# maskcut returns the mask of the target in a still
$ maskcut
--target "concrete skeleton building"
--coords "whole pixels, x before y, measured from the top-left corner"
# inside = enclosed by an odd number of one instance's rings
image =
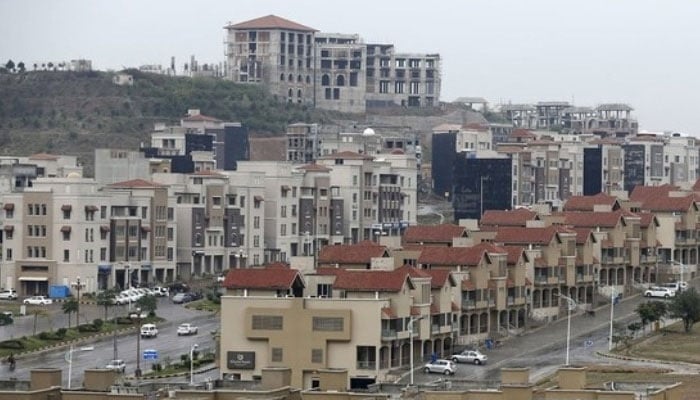
[[[440,56],[436,54],[397,53],[392,44],[366,44],[357,34],[323,33],[307,26],[273,15],[269,15],[251,20],[225,26],[227,33],[225,48],[228,69],[227,78],[235,82],[263,85],[280,100],[311,105],[321,108],[349,112],[361,113],[371,107],[434,107],[439,103],[441,78],[440,73]]]

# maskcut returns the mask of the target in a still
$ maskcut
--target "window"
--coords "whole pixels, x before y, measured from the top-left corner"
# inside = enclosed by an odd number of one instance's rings
[[[107,257],[107,248],[103,247],[101,248],[100,249],[100,261],[106,261]]]
[[[287,215],[287,211],[286,213],[287,207],[285,206],[281,206],[280,212],[280,216],[282,217],[286,217]]]
[[[284,349],[275,347],[271,349],[271,361],[274,362],[282,362],[283,360],[283,350]]]
[[[14,239],[13,238],[13,230],[6,230],[5,233],[5,239],[8,240]]]
[[[100,217],[101,219],[105,219],[107,215],[107,207],[105,206],[101,206],[100,211]]]
[[[323,350],[321,349],[312,349],[311,352],[311,362],[314,363],[322,363],[323,361]]]
[[[239,207],[242,208],[245,206],[245,196],[240,196],[239,201]]]
[[[260,217],[258,216],[254,216],[253,221],[253,228],[255,229],[259,229],[260,227]]]
[[[296,205],[292,205],[291,208],[291,215],[292,217],[296,217],[297,215],[297,207]]]
[[[172,261],[174,258],[174,249],[172,247],[168,247],[167,250],[167,259],[168,261]]]
[[[320,297],[326,297],[330,298],[331,296],[332,291],[331,286],[330,284],[318,284],[317,287],[317,296]]]
[[[6,248],[6,259],[7,261],[11,261],[13,258],[12,249],[8,248],[7,250]]]
[[[66,241],[70,240],[70,231],[62,231],[63,240]]]
[[[291,226],[291,233],[292,235],[296,235],[297,233],[297,225],[296,223],[292,223]]]
[[[286,236],[286,230],[287,226],[286,224],[282,224],[280,227],[280,236]]]
[[[315,331],[338,332],[343,331],[344,327],[344,319],[340,317],[312,317],[312,330]]]
[[[65,262],[69,262],[70,260],[70,250],[65,249],[63,252],[63,261]]]
[[[174,228],[170,227],[168,228],[167,229],[167,240],[170,241],[174,240]]]
[[[254,235],[253,239],[253,247],[260,247],[259,235]]]
[[[252,315],[252,323],[251,330],[283,330],[283,316],[267,315]]]

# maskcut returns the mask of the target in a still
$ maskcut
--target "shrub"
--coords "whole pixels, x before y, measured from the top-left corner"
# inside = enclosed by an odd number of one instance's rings
[[[38,338],[42,340],[52,340],[55,338],[53,334],[49,332],[43,331],[38,334]]]
[[[158,372],[162,371],[163,367],[162,366],[160,363],[153,363],[152,365],[152,369],[154,372]]]
[[[60,328],[56,330],[55,335],[61,339],[62,339],[66,336],[67,330],[66,328]]]
[[[20,340],[16,339],[11,339],[0,342],[0,348],[7,349],[18,349],[20,350],[25,348],[25,347],[24,343]]]
[[[116,319],[116,323],[122,325],[129,325],[133,324],[133,323],[132,319],[125,317],[119,317]]]
[[[92,324],[97,330],[101,330],[102,327],[104,323],[102,319],[97,318],[97,319],[94,320]]]
[[[85,324],[78,326],[78,328],[77,328],[79,332],[97,332],[100,330],[97,328],[92,324]]]

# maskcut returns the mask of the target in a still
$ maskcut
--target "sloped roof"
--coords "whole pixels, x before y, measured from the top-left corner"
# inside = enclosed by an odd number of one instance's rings
[[[550,227],[498,227],[494,242],[506,244],[540,244],[545,245],[550,243],[558,232],[573,232],[561,227],[548,226]]]
[[[608,195],[602,192],[592,196],[573,196],[568,199],[564,205],[563,211],[593,211],[595,205],[608,205],[613,207],[617,201],[617,197]]]
[[[563,212],[557,215],[564,215],[565,223],[577,227],[589,227],[593,228],[597,227],[614,228],[620,221],[623,215],[622,211],[604,212],[583,211],[579,212]]]
[[[414,243],[451,243],[454,238],[462,237],[466,235],[466,228],[458,225],[450,224],[444,224],[440,225],[413,225],[408,227],[405,232],[403,238],[403,242]]]
[[[308,164],[297,167],[297,169],[299,169],[311,172],[327,172],[331,171],[331,168],[319,164],[313,163],[312,164]]]
[[[270,268],[257,268],[235,269],[229,270],[223,283],[223,286],[229,289],[258,289],[281,290],[286,290],[291,288],[295,280],[299,280],[303,285],[303,280],[301,275],[298,270],[287,268],[274,267]]]
[[[120,188],[150,188],[162,187],[166,186],[155,182],[149,181],[142,179],[134,179],[132,180],[118,182],[108,185],[109,187]]]
[[[441,288],[447,286],[455,286],[455,282],[450,270],[446,269],[431,269],[427,270],[424,270],[425,273],[431,276],[431,287],[434,289]]]
[[[200,114],[196,114],[196,115],[187,116],[182,119],[183,121],[192,122],[221,122],[221,120],[217,119],[217,118]]]
[[[323,247],[319,254],[319,262],[329,264],[370,264],[372,258],[385,256],[387,251],[385,247],[369,241],[364,241],[357,244],[347,245],[332,245]]]
[[[653,221],[657,227],[658,226],[659,226],[658,220],[656,218],[655,214],[648,212],[641,212],[636,214],[640,216],[640,227],[645,228],[649,226]]]
[[[593,230],[590,228],[572,228],[573,231],[576,232],[576,244],[584,244],[589,240],[587,239],[592,238],[591,233]]]
[[[674,191],[679,189],[679,187],[668,184],[657,186],[645,186],[639,185],[635,186],[630,194],[629,199],[636,202],[643,202],[650,198],[657,197],[668,197],[669,192]]]
[[[356,291],[377,291],[396,292],[401,291],[406,283],[410,284],[409,274],[407,271],[400,269],[390,271],[380,270],[346,270],[340,269],[336,275],[336,278],[333,284],[333,289]]]
[[[524,252],[525,247],[519,246],[501,246],[507,253],[507,263],[510,265],[516,265],[522,256],[528,258]]]
[[[279,29],[300,31],[309,32],[315,32],[318,30],[271,14],[269,15],[257,18],[231,25],[226,26],[227,29]]]
[[[650,197],[642,203],[642,208],[649,211],[666,212],[685,212],[695,205],[695,194],[682,197]]]
[[[417,262],[421,264],[446,265],[463,265],[474,266],[478,265],[488,252],[482,248],[468,247],[440,247],[424,246],[422,250]]]
[[[513,210],[489,210],[485,211],[480,221],[481,225],[513,226],[526,226],[526,222],[528,221],[537,219],[537,212],[522,208]]]
[[[59,156],[46,153],[39,153],[31,155],[27,158],[30,160],[35,160],[40,161],[38,160],[51,161],[55,161],[59,159],[60,158]]]

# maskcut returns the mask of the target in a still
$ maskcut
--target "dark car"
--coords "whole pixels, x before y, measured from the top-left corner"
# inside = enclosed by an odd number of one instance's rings
[[[203,296],[202,292],[197,291],[195,292],[190,292],[189,294],[191,298],[191,301],[200,300],[204,297]]]
[[[177,282],[170,285],[169,288],[170,293],[185,293],[190,291],[190,289],[188,285],[184,283],[181,283]]]

